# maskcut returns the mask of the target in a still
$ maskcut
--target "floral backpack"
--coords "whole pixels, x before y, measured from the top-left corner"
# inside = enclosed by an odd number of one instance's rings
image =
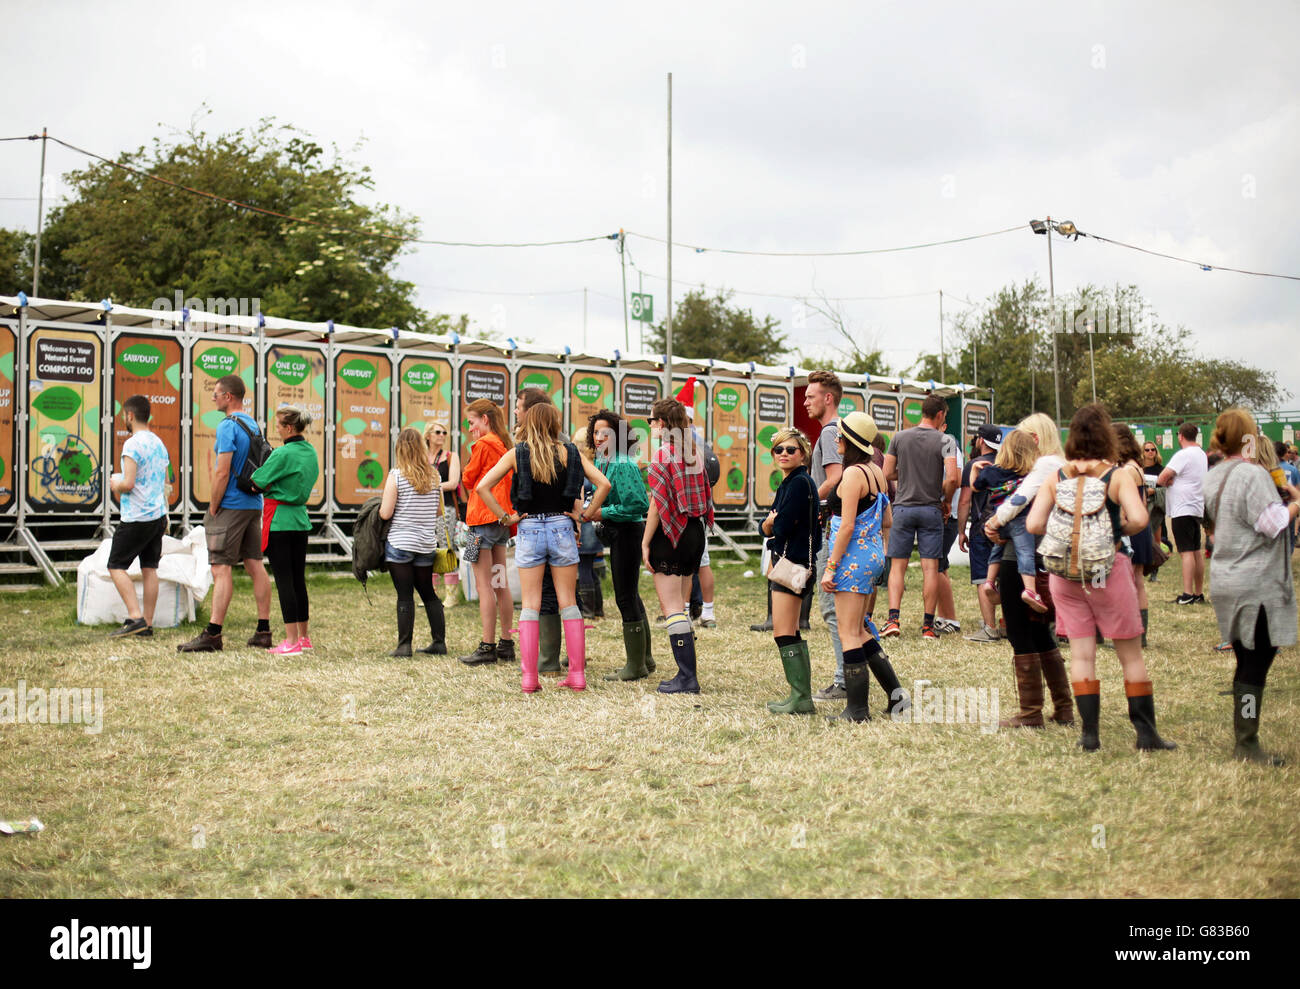
[[[1114,566],[1116,549],[1114,532],[1107,506],[1107,490],[1110,478],[1115,468],[1113,466],[1098,478],[1086,473],[1070,476],[1063,467],[1058,473],[1055,502],[1047,521],[1045,533],[1037,549],[1048,572],[1073,581],[1101,584]]]

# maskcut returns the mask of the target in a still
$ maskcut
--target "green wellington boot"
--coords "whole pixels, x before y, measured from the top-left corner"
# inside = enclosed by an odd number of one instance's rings
[[[539,662],[538,675],[555,677],[561,674],[560,652],[563,634],[561,617],[557,614],[539,615]]]
[[[1263,687],[1237,682],[1233,682],[1233,715],[1235,742],[1233,758],[1263,765],[1280,766],[1285,764],[1283,757],[1262,751],[1258,739],[1260,708]]]
[[[768,710],[775,714],[808,714],[816,712],[811,695],[811,664],[807,641],[802,640],[780,648],[779,652],[786,678],[791,687],[791,693],[784,701],[767,703]]]
[[[627,661],[622,669],[605,675],[604,679],[608,681],[630,681],[645,678],[650,672],[647,668],[644,655],[646,638],[644,622],[623,623],[622,630]]]
[[[652,645],[653,641],[650,621],[643,606],[640,609],[641,613],[640,624],[643,630],[645,667],[648,673],[652,674],[656,672],[656,664],[652,652]]]

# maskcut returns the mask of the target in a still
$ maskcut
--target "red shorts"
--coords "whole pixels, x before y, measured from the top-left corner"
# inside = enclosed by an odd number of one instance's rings
[[[1139,637],[1143,632],[1132,564],[1127,556],[1117,552],[1114,566],[1102,586],[1095,586],[1090,582],[1071,581],[1054,574],[1049,577],[1051,593],[1055,604],[1057,631],[1072,639],[1094,637],[1098,629],[1105,638],[1121,640]]]

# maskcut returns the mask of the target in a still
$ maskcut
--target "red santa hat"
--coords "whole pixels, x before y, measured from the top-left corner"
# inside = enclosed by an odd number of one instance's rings
[[[696,381],[696,376],[690,376],[676,395],[675,398],[685,406],[686,413],[689,419],[693,419],[695,400],[694,396]]]

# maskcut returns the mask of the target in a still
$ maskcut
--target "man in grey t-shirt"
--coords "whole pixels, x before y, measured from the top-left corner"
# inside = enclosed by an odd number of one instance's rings
[[[835,372],[821,370],[809,374],[804,401],[805,411],[821,428],[814,446],[810,473],[818,489],[819,500],[824,502],[839,484],[843,473],[842,458],[838,451],[838,409],[844,390]],[[843,656],[835,610],[834,595],[824,591],[818,582],[817,593],[818,609],[829,630],[836,664],[833,682],[815,694],[814,700],[836,700],[848,697],[844,687]],[[814,581],[825,569],[829,558],[830,542],[823,538],[814,569]]]
[[[943,551],[944,524],[951,498],[959,483],[956,442],[946,431],[947,401],[932,394],[922,403],[922,420],[918,426],[895,433],[885,460],[884,472],[887,478],[898,482],[887,554],[891,561],[889,584],[889,617],[882,631],[882,637],[901,636],[900,617],[907,565],[915,544],[919,551],[923,578],[923,608],[922,639],[928,641],[938,639],[933,625],[939,590],[939,559]]]

